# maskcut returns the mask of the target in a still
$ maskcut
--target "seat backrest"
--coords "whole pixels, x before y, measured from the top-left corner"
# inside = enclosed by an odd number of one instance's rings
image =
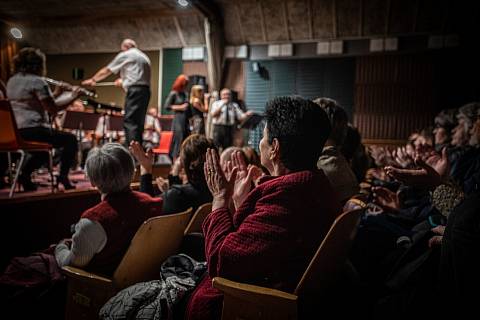
[[[363,210],[352,210],[343,213],[334,221],[329,231],[323,240],[302,277],[294,293],[299,296],[306,293],[314,292],[321,292],[328,289],[332,283],[336,280],[337,273],[342,270],[347,260],[348,254],[355,236],[360,219]]]
[[[155,153],[168,153],[172,142],[173,136],[173,131],[161,131],[160,136],[159,146],[156,148],[154,150]]]
[[[9,148],[18,148],[18,138],[16,122],[11,107],[9,100],[0,100],[0,147]]]
[[[135,235],[127,251],[115,272],[112,280],[114,285],[117,289],[121,289],[136,283],[159,278],[161,264],[170,256],[177,253],[183,239],[184,231],[192,212],[191,208],[181,213],[161,216],[151,218],[144,222]]]
[[[202,232],[202,225],[205,218],[211,211],[212,205],[211,203],[206,203],[197,208],[197,209],[190,221],[185,230],[185,234],[187,234],[195,232]]]

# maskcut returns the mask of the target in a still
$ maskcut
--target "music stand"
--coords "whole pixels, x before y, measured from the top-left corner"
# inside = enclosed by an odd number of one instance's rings
[[[103,135],[102,140],[104,144],[105,140],[106,131],[122,131],[123,129],[123,125],[124,121],[123,120],[123,116],[117,116],[110,114],[104,114],[104,118]],[[112,136],[110,136],[111,140]]]
[[[84,112],[76,111],[72,111],[66,110],[66,114],[62,128],[77,130],[77,137],[79,160],[78,158],[79,163],[82,163],[82,154],[83,156],[82,141],[83,137],[82,134],[83,130],[95,130],[97,126],[100,114]]]
[[[100,118],[100,114],[84,112],[74,111],[68,111],[67,109],[65,119],[63,124],[63,128],[73,129],[80,130],[95,130],[97,126],[98,120]]]
[[[253,114],[249,116],[246,120],[241,123],[240,123],[238,127],[241,129],[247,129],[252,130],[256,128],[264,118],[264,116],[260,114],[254,113]]]

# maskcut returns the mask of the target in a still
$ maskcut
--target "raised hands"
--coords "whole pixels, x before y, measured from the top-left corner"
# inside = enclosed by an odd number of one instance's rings
[[[204,172],[206,181],[209,189],[213,197],[212,204],[212,211],[221,208],[229,208],[231,202],[237,173],[237,168],[233,168],[227,180],[225,174],[221,168],[218,154],[216,150],[208,148],[206,154],[206,160],[204,166]]]
[[[436,245],[441,245],[443,238],[443,237],[445,230],[445,226],[440,225],[436,227],[431,229],[431,231],[436,235],[429,239],[428,243],[429,247],[438,246]]]
[[[139,142],[135,141],[131,141],[129,148],[130,151],[135,158],[140,164],[141,168],[141,174],[145,174],[152,173],[152,168],[154,156],[150,148],[146,153],[143,149]]]
[[[400,203],[399,199],[398,194],[386,188],[382,187],[374,187],[372,191],[373,191],[374,202],[383,208],[388,210],[392,212],[398,211],[400,208]]]
[[[261,169],[253,165],[247,165],[243,156],[240,151],[234,151],[231,156],[231,161],[227,161],[226,171],[228,176],[230,176],[233,169],[237,168],[233,196],[233,200],[235,208],[238,209],[245,199],[252,188],[252,182],[256,181],[263,173]]]
[[[420,168],[416,169],[400,169],[390,166],[385,167],[386,174],[391,177],[407,185],[430,189],[432,189],[437,186],[441,184],[442,178],[440,174],[438,174],[436,170],[427,164],[420,158],[416,158],[415,161],[416,165]]]

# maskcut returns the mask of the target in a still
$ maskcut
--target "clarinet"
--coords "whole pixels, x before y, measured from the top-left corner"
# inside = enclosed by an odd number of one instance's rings
[[[73,87],[74,86],[66,82],[56,80],[49,78],[45,77],[43,78],[47,83],[61,87],[67,90],[72,90]],[[82,94],[90,97],[97,98],[98,96],[95,92],[88,90],[84,88],[80,87],[79,90]]]

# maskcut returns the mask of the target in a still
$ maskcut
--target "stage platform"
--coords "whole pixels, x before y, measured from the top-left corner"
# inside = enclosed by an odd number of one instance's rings
[[[78,221],[82,212],[100,202],[100,194],[87,180],[83,172],[75,172],[68,177],[76,184],[76,189],[64,191],[61,186],[57,192],[52,193],[48,182],[48,173],[43,173],[35,177],[35,181],[41,184],[40,188],[34,192],[16,192],[13,198],[8,198],[8,188],[0,189],[0,214],[1,218],[0,229],[0,249],[2,253],[0,260],[0,271],[4,268],[12,256],[28,255],[37,250],[42,250],[64,238],[71,237],[70,227]],[[170,170],[170,165],[155,165],[153,175],[158,176],[167,177]],[[138,190],[139,186],[137,174],[132,183],[132,189]]]

